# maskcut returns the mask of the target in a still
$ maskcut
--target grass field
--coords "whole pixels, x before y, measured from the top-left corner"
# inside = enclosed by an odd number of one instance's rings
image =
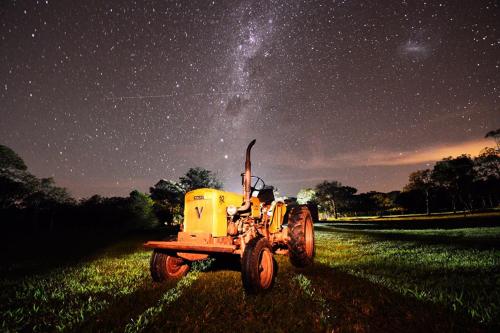
[[[499,331],[500,324],[500,221],[494,226],[472,228],[424,229],[383,229],[374,222],[327,223],[316,227],[317,252],[315,266],[302,270],[293,269],[286,257],[278,257],[279,271],[274,288],[267,294],[250,297],[245,295],[242,289],[237,261],[228,262],[219,259],[197,264],[184,279],[154,285],[149,278],[149,254],[140,247],[146,236],[129,237],[76,260],[61,260],[59,266],[53,259],[48,266],[44,264],[43,254],[36,253],[26,258],[29,251],[21,253],[25,260],[3,261],[0,283],[0,330],[5,332],[24,331],[99,331],[103,332],[208,331],[234,330],[245,331],[370,331],[381,332],[412,331]]]

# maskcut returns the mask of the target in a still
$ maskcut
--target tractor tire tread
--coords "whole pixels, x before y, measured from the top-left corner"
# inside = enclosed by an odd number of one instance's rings
[[[307,206],[298,206],[293,208],[290,212],[288,219],[289,255],[290,261],[295,267],[303,268],[312,264],[314,260],[314,250],[312,255],[308,255],[306,249],[306,244],[305,223],[307,223],[307,217],[312,224],[312,218]]]
[[[271,246],[266,238],[262,237],[255,237],[246,244],[243,256],[241,260],[241,274],[243,287],[247,294],[257,294],[266,290],[261,287],[258,268],[259,264],[260,254],[263,248],[267,247],[271,252]],[[273,257],[273,271],[274,269],[271,285],[266,289],[270,289],[274,283],[274,279],[276,275],[276,262]]]

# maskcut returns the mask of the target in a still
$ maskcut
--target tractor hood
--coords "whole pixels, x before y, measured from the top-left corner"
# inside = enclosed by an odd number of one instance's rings
[[[189,191],[185,196],[184,219],[184,231],[192,233],[208,233],[215,237],[227,236],[227,215],[226,210],[228,205],[239,207],[243,201],[243,196],[240,194],[213,189],[205,188]]]

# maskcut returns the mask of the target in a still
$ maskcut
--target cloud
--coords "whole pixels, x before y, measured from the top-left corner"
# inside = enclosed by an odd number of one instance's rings
[[[459,143],[435,145],[412,151],[396,151],[392,150],[370,151],[364,151],[340,154],[332,157],[324,156],[317,154],[306,161],[293,160],[288,157],[275,159],[279,165],[293,168],[313,170],[346,168],[351,167],[390,166],[395,166],[414,165],[435,162],[449,156],[455,157],[462,154],[477,155],[483,148],[492,145],[490,140],[480,139]]]
[[[434,162],[450,156],[455,157],[463,154],[478,155],[480,151],[491,143],[490,141],[481,139],[482,140],[476,140],[453,144],[436,145],[412,152],[382,152],[368,156],[366,165],[396,166],[403,165],[410,165]]]

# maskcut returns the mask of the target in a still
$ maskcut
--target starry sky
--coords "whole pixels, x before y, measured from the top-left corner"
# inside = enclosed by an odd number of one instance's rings
[[[373,190],[386,191],[402,189],[411,171],[428,167],[443,157],[463,153],[477,155],[482,147],[494,145],[483,138],[487,131],[500,128],[500,4],[496,1],[375,1],[371,0],[335,1],[68,1],[5,1],[0,3],[0,143],[13,148],[25,160],[31,172],[40,177],[54,177],[58,185],[67,187],[75,197],[102,195],[126,195],[134,188],[145,191],[160,179],[177,179],[191,167],[200,166],[217,172],[228,190],[239,192],[244,153],[248,141],[257,138],[253,151],[253,173],[264,178],[267,183],[277,186],[282,195],[295,195],[300,188],[310,187],[324,180],[336,180],[364,191]]]

